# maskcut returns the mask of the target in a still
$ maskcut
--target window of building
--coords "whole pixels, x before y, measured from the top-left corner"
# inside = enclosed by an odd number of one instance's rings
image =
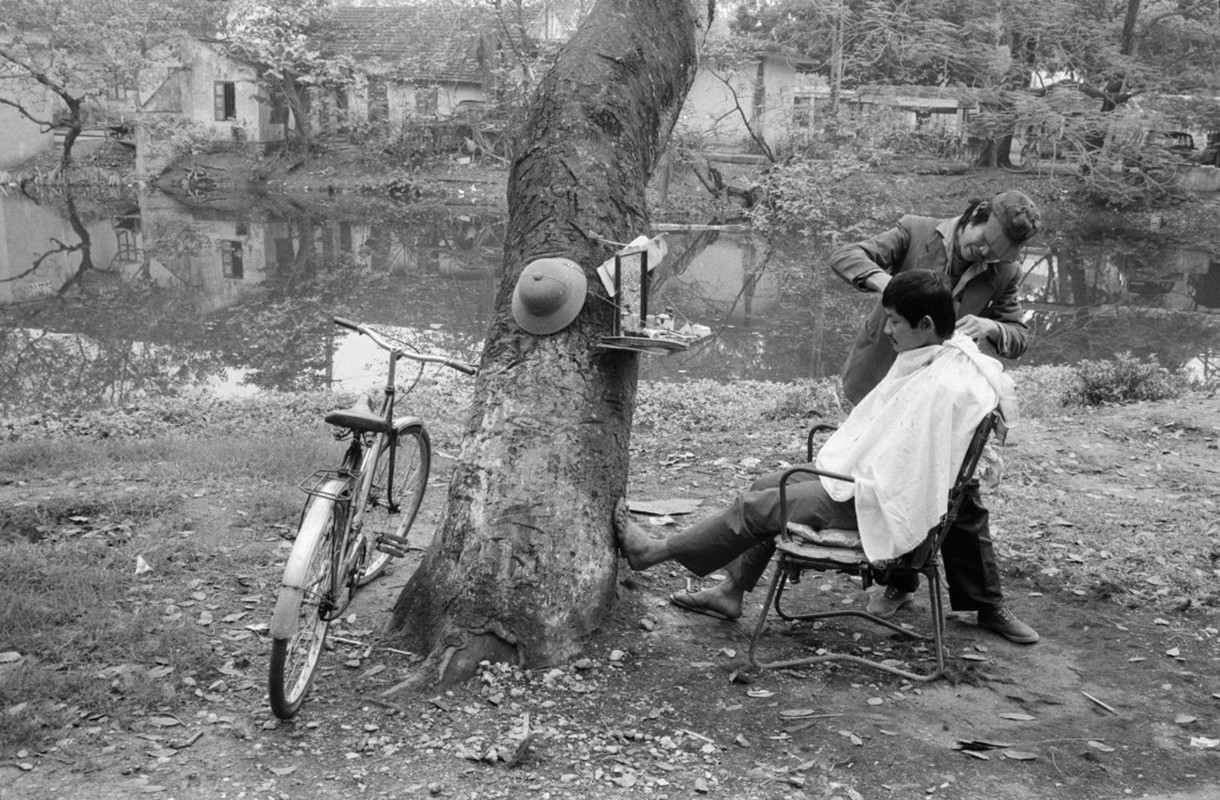
[[[226,121],[236,119],[236,88],[234,82],[214,82],[214,117],[216,121]]]
[[[792,99],[794,100],[793,115],[793,123],[794,127],[803,128],[809,127],[812,121],[813,99],[810,95],[797,95]]]
[[[437,87],[418,87],[415,92],[416,110],[419,115],[425,117],[436,117],[438,113],[438,99],[439,93]]]
[[[238,240],[221,240],[220,245],[222,272],[223,278],[242,279],[244,275],[243,252],[242,242]]]
[[[289,109],[287,104],[283,98],[277,93],[273,93],[270,99],[269,124],[287,125],[289,118]]]
[[[389,110],[388,83],[382,78],[370,77],[368,86],[369,122],[382,122],[388,120]]]
[[[274,259],[276,266],[291,266],[295,260],[295,250],[292,238],[275,238],[274,243],[275,259]]]

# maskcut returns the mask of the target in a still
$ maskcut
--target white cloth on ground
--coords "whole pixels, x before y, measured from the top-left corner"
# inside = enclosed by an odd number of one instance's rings
[[[854,497],[863,550],[871,562],[896,558],[918,546],[946,511],[949,492],[977,426],[998,404],[1008,426],[1016,422],[1017,414],[1014,386],[998,361],[980,352],[974,341],[958,333],[944,343],[901,352],[885,377],[856,407],[820,450],[815,463],[819,468],[852,476],[854,483],[821,477],[822,484],[831,497],[841,502]]]

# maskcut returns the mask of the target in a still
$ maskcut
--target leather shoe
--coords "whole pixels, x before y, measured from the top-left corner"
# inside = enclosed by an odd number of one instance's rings
[[[914,597],[913,592],[903,591],[891,586],[886,586],[883,592],[878,592],[871,594],[866,607],[867,612],[883,619],[888,619],[894,616],[899,610],[912,602]]]
[[[1015,643],[1030,644],[1037,642],[1040,638],[1039,634],[1030,626],[1019,619],[1006,607],[1001,605],[990,609],[979,610],[977,620],[979,626],[994,632]]]

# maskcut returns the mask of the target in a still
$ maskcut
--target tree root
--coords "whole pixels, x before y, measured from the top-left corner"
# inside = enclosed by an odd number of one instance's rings
[[[462,682],[475,675],[481,662],[496,662],[519,663],[520,659],[518,648],[495,634],[488,632],[477,634],[457,632],[442,639],[439,645],[430,652],[409,677],[383,692],[383,697],[405,690],[416,691],[452,686]]]

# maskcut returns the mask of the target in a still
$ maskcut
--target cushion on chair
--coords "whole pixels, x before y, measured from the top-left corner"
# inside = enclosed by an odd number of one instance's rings
[[[830,528],[818,530],[802,524],[789,522],[787,530],[789,535],[781,538],[777,545],[778,549],[792,556],[807,559],[829,561],[844,564],[859,564],[868,562],[862,548],[859,533],[855,530]]]
[[[808,543],[829,547],[856,548],[861,548],[861,540],[859,532],[853,529],[826,528],[819,530],[803,524],[789,521],[787,528],[789,535]]]

